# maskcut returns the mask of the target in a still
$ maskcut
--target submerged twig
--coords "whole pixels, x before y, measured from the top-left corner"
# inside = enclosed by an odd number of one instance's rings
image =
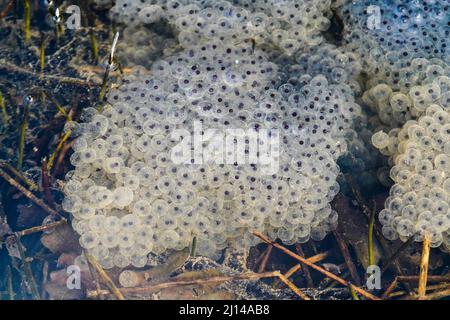
[[[16,235],[14,236],[16,243],[22,262],[23,271],[25,276],[25,280],[30,291],[32,298],[36,300],[40,300],[40,296],[36,282],[34,277],[32,271],[28,258],[25,255],[20,239],[22,239],[18,236]]]
[[[7,170],[17,178],[28,186],[30,190],[35,191],[39,190],[39,187],[32,181],[19,171],[7,162],[3,160],[0,160],[0,168],[3,168]]]
[[[94,64],[97,64],[99,60],[99,55],[98,44],[94,33],[94,29],[92,28],[89,29],[89,34],[91,45],[91,52]]]
[[[32,234],[34,233],[47,231],[53,229],[66,223],[68,222],[64,219],[65,220],[58,220],[58,221],[39,226],[32,227],[21,231],[16,232],[15,234],[20,237]]]
[[[1,169],[0,170],[0,177],[1,177],[11,185],[21,192],[21,193],[29,199],[34,203],[52,215],[61,217],[62,220],[66,220],[61,214],[49,206],[42,200],[38,198],[31,192],[21,185],[16,181],[9,175]]]
[[[361,285],[361,281],[351,257],[351,255],[346,243],[342,236],[336,231],[333,232],[333,233],[336,239],[341,252],[352,279],[359,286]]]
[[[65,159],[66,155],[69,151],[71,149],[72,143],[73,142],[68,142],[70,143],[62,143],[57,159],[55,162],[54,168],[52,172],[52,176],[54,176],[61,172],[62,168],[63,167],[61,167]]]
[[[268,261],[270,257],[270,255],[272,251],[273,247],[272,245],[268,245],[266,250],[263,255],[263,257],[258,269],[258,273],[260,273],[264,272],[265,269]]]
[[[418,289],[418,297],[419,299],[423,299],[426,293],[427,280],[428,274],[429,261],[430,247],[430,240],[428,236],[425,236],[423,240],[423,246],[421,259],[420,264],[419,282]]]
[[[305,294],[287,278],[283,275],[281,274],[277,276],[279,277],[278,278],[285,284],[295,293],[303,300],[310,300],[310,298]]]
[[[41,177],[42,175],[41,182],[42,190],[45,198],[47,202],[51,205],[53,205],[54,201],[50,188],[50,181],[47,166],[47,160],[44,156],[44,159],[42,160],[41,169]]]
[[[98,277],[98,274],[96,270],[92,264],[90,263],[88,263],[88,267],[92,278],[97,292],[101,292],[102,289],[101,288]],[[104,296],[101,294],[98,296],[102,301]],[[85,252],[83,250],[83,254],[86,256]]]
[[[309,268],[310,267],[305,266],[303,269],[303,270],[306,280],[307,287],[311,288],[315,286],[314,285],[311,274]],[[305,258],[305,254],[304,253],[301,245],[299,244],[298,243],[295,247],[296,250],[299,255]]]
[[[46,260],[44,260],[43,264],[42,273],[42,277],[43,281],[42,282],[41,296],[44,300],[46,297],[46,292],[45,288],[48,280],[49,270],[49,262]]]
[[[71,130],[66,131],[64,134],[60,139],[55,149],[52,154],[51,154],[47,163],[47,169],[49,172],[52,168],[57,154],[60,152],[64,145],[70,137],[72,133]]]
[[[42,78],[44,74],[45,62],[45,53],[46,37],[44,33],[41,34],[40,51],[40,72]]]
[[[26,134],[26,130],[28,126],[29,112],[29,105],[28,103],[24,103],[24,112],[19,131],[19,141],[18,152],[17,169],[21,171],[23,163],[24,158],[25,140]]]
[[[258,237],[265,242],[272,245],[278,249],[284,252],[295,259],[308,266],[318,271],[326,276],[347,287],[349,286],[349,282],[315,264],[310,262],[306,259],[296,254],[288,249],[277,243],[271,240],[267,237],[260,233],[261,232],[254,231],[253,234]],[[353,286],[355,291],[356,291],[366,298],[372,300],[379,300],[381,299],[364,290],[356,286]]]
[[[388,287],[382,295],[382,299],[389,298],[400,282],[416,282],[419,280],[419,276],[397,276]],[[427,278],[427,282],[450,282],[450,275],[444,275],[440,276],[428,276]],[[427,289],[428,290],[432,288],[431,286],[428,286]]]
[[[422,300],[435,300],[443,298],[450,296],[450,288],[448,289],[447,289],[429,294],[422,297]]]
[[[91,84],[86,80],[76,78],[59,76],[46,74],[41,77],[41,75],[34,72],[18,66],[10,63],[4,59],[0,59],[0,69],[3,70],[14,73],[18,73],[32,77],[42,81],[47,80],[58,81],[58,82],[70,84],[85,87],[89,87]],[[92,84],[93,84],[99,84],[92,80]]]
[[[348,287],[353,300],[360,300],[357,294],[354,289],[353,285],[350,282],[348,286]]]
[[[0,13],[0,19],[4,18],[9,12],[13,6],[15,0],[9,0],[5,7],[4,8]]]
[[[315,263],[322,261],[330,255],[330,252],[328,251],[323,253],[318,254],[306,259],[307,260],[310,262]],[[285,273],[284,276],[288,278],[290,277],[296,272],[302,268],[301,264],[296,264]]]
[[[395,261],[406,248],[414,242],[415,238],[415,236],[413,235],[405,242],[390,256],[389,256],[383,264],[381,271],[381,275],[383,275],[386,270],[387,270],[391,263]]]
[[[86,258],[88,262],[89,263],[94,267],[98,274],[105,284],[118,300],[125,300],[124,296],[123,295],[116,286],[109,276],[103,269],[93,256],[85,253]]]
[[[12,270],[10,265],[8,265],[6,270],[7,278],[7,287],[9,298],[9,300],[15,300],[15,294],[13,286]]]
[[[143,287],[124,288],[120,288],[119,291],[124,294],[146,294],[155,292],[160,290],[178,287],[182,286],[197,285],[204,285],[208,284],[239,280],[256,280],[264,278],[268,278],[279,277],[280,273],[279,271],[272,271],[274,272],[258,273],[247,273],[230,276],[217,276],[206,279],[200,279],[185,281],[177,281],[161,283],[153,286]],[[92,291],[88,291],[87,297],[92,298],[96,297],[100,294],[108,295],[110,292],[104,289],[102,292]]]

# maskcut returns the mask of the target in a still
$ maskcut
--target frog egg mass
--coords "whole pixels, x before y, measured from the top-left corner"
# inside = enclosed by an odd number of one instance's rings
[[[148,255],[187,248],[196,238],[197,254],[218,259],[225,248],[244,250],[260,242],[250,231],[258,230],[288,245],[322,239],[337,226],[338,213],[329,205],[340,190],[337,178],[341,171],[337,163],[340,157],[349,153],[355,157],[377,153],[370,144],[389,159],[390,177],[395,183],[378,218],[383,226],[383,234],[388,240],[430,237],[434,247],[450,247],[450,114],[450,84],[447,46],[443,40],[448,36],[448,25],[438,8],[442,1],[400,1],[395,9],[386,1],[377,2],[386,15],[381,28],[366,32],[367,8],[376,1],[283,1],[152,1],[116,0],[110,11],[111,18],[125,27],[124,36],[118,46],[127,65],[135,66],[137,71],[127,76],[107,94],[107,101],[101,110],[86,108],[82,123],[69,122],[65,127],[77,135],[70,160],[74,168],[67,175],[63,208],[73,216],[72,225],[80,236],[80,244],[106,268],[145,267]],[[334,14],[339,15],[345,25],[341,45],[329,43],[324,35]],[[169,40],[151,30],[149,26],[165,23],[173,33]],[[122,282],[130,283],[136,280],[124,273]],[[103,6],[111,2],[96,1]]]

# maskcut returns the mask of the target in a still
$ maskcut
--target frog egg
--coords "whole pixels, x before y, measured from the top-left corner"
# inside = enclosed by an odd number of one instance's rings
[[[125,207],[131,204],[133,200],[134,194],[133,196],[133,191],[128,187],[117,187],[113,192],[113,203],[116,207],[121,208]]]
[[[415,227],[412,221],[408,219],[403,219],[399,221],[396,226],[396,230],[400,236],[407,237],[409,237],[413,235]]]
[[[294,238],[294,232],[292,229],[284,228],[283,227],[279,229],[277,233],[277,238],[278,238],[285,243],[292,241]]]
[[[151,214],[150,202],[143,200],[137,200],[133,205],[132,213],[135,215],[140,216],[146,216]]]
[[[134,175],[130,174],[131,175],[127,175],[123,180],[123,184],[126,188],[127,187],[133,191],[137,190],[139,188],[140,182],[138,177]]]
[[[108,147],[109,150],[116,151],[120,150],[124,144],[123,138],[122,136],[117,134],[113,134],[106,138],[106,143]]]
[[[405,112],[409,110],[412,106],[412,103],[409,97],[402,93],[396,93],[391,96],[390,100],[390,104],[392,108],[395,112]]]
[[[114,234],[120,231],[121,227],[120,224],[120,220],[118,217],[114,216],[107,216],[105,220],[105,227],[104,225],[105,231],[106,229],[108,233]]]
[[[419,211],[420,212],[427,211],[431,209],[433,205],[433,203],[431,199],[427,198],[419,198],[417,202],[417,207]]]
[[[426,176],[429,171],[433,170],[433,165],[430,161],[426,160],[422,160],[418,162],[415,167],[415,171],[419,174],[423,176]]]
[[[79,209],[75,214],[74,212],[74,216],[80,219],[88,219],[92,218],[95,214],[95,209],[91,206],[86,204],[82,204]]]
[[[123,248],[126,249],[131,247],[134,245],[135,241],[134,237],[132,233],[126,233],[121,231],[121,233],[117,235],[118,239],[118,244],[119,248]]]
[[[139,255],[135,254],[130,257],[131,262],[131,266],[132,265],[137,268],[142,268],[146,266],[148,262],[148,257],[145,255]]]
[[[441,171],[437,170],[430,170],[432,171],[428,171],[425,177],[426,184],[431,187],[438,185],[442,185],[441,184],[443,180],[443,175]]]
[[[126,271],[121,272],[119,276],[119,282],[121,286],[126,288],[129,287],[135,287],[139,285],[140,278],[136,272],[134,271],[128,270],[124,270]]]
[[[106,217],[102,215],[96,215],[89,219],[89,224],[88,222],[89,227],[91,230],[100,234],[104,231],[104,228]]]
[[[430,223],[433,229],[438,232],[443,232],[449,229],[450,227],[450,221],[446,215],[441,214],[433,217],[431,219]]]
[[[86,138],[82,137],[79,137],[75,139],[72,144],[72,149],[77,152],[77,151],[79,152],[84,150],[88,148],[88,144]]]
[[[93,162],[97,160],[97,155],[95,149],[89,148],[87,148],[79,152],[79,155],[80,163],[87,164],[93,163]],[[81,168],[77,168],[78,171]]]
[[[180,237],[176,231],[172,230],[166,230],[168,231],[163,231],[163,233],[161,235],[161,241],[163,241],[164,242],[166,247],[168,248],[172,248],[176,247],[177,243],[180,241]]]
[[[165,136],[161,135],[154,135],[151,141],[151,148],[153,148],[153,150],[159,151],[163,151],[166,147],[167,146],[167,142]]]
[[[110,205],[113,201],[113,193],[109,190],[105,188],[100,190],[94,194],[92,194],[93,198],[92,202],[96,207],[100,209],[105,208]]]
[[[442,184],[442,187],[444,191],[448,194],[450,194],[450,178],[448,178],[444,180]]]
[[[119,238],[116,233],[103,233],[101,234],[100,235],[100,241],[102,245],[109,249],[116,248],[119,244]],[[109,232],[110,232],[110,228],[109,230],[106,226],[105,229],[106,230]]]
[[[119,157],[112,157],[104,160],[103,165],[104,170],[108,173],[113,174],[119,173],[121,169],[122,169],[124,165],[123,161],[124,160]]]
[[[155,200],[151,205],[150,210],[152,213],[152,214],[160,217],[164,216],[168,213],[169,209],[169,205],[168,204],[165,200],[161,199],[157,199],[159,200]]]
[[[76,195],[72,194],[65,197],[62,203],[62,207],[65,211],[73,213],[73,212],[77,212],[80,208],[82,204],[82,202],[81,198]]]
[[[146,6],[139,11],[138,17],[139,21],[145,24],[151,24],[156,22],[161,19],[162,15],[163,17],[163,12],[162,8],[158,5],[148,5],[150,6]]]
[[[421,213],[420,213],[418,217],[418,221],[424,221],[428,222],[431,221],[431,220],[433,216],[432,212],[428,210],[424,211],[419,209]]]
[[[130,263],[130,258],[125,256],[120,253],[116,253],[113,258],[113,262],[116,267],[120,268],[124,268],[131,264]]]
[[[434,159],[434,164],[436,169],[445,172],[449,172],[450,170],[450,158],[448,155],[444,154],[438,154]]]
[[[316,241],[322,241],[325,237],[327,233],[325,229],[321,227],[314,227],[316,228],[312,228],[311,231],[310,235],[311,239],[315,240]]]
[[[89,225],[88,224],[88,220],[77,220],[74,216],[74,218],[72,221],[72,226],[75,231],[79,234],[83,234],[86,232],[90,231]]]
[[[141,244],[146,246],[147,250],[150,251],[153,245],[152,239],[153,233],[154,235],[152,228],[148,226],[141,226],[135,233],[135,240],[137,244]]]
[[[81,165],[82,163],[80,152],[75,151],[70,157],[70,163],[74,166],[76,167]]]
[[[103,115],[97,114],[92,117],[92,121],[89,123],[96,134],[100,136],[104,135],[108,129],[109,123],[108,118]]]
[[[385,238],[389,240],[393,241],[397,239],[398,239],[398,234],[396,230],[389,226],[385,225],[382,228],[382,233]]]
[[[132,214],[128,214],[121,217],[120,221],[121,231],[125,232],[126,233],[131,233],[137,230],[139,226],[140,222],[140,220],[138,217],[138,216]]]
[[[91,146],[95,151],[97,155],[99,158],[105,155],[107,151],[107,142],[103,139],[100,138],[93,141]]]
[[[378,219],[382,225],[390,225],[393,220],[393,219],[395,216],[395,214],[391,211],[387,209],[382,209],[384,210],[381,210],[378,216]]]
[[[139,178],[140,184],[147,187],[151,185],[153,185],[156,174],[155,175],[155,170],[154,170],[150,167],[144,166],[146,167],[142,167],[137,173],[137,177]]]
[[[159,220],[158,225],[165,230],[172,230],[176,228],[177,226],[177,222],[176,217],[182,215],[183,211],[183,210],[180,205],[172,204],[171,205],[169,209],[172,214],[169,216],[160,217]]]
[[[81,246],[86,249],[92,249],[96,247],[99,243],[100,241],[98,236],[96,233],[87,231],[89,232],[84,232],[81,236],[79,241]]]
[[[405,193],[404,194],[402,198],[405,205],[407,205],[411,204],[415,205],[418,197],[416,192],[414,191],[410,191]]]

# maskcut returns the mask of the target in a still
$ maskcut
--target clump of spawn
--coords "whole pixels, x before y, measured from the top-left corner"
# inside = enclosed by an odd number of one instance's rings
[[[153,62],[157,60],[164,55],[165,50],[169,50],[171,48],[175,48],[177,44],[176,40],[163,34],[162,35],[155,31],[150,30],[145,26],[126,26],[121,33],[121,41],[119,41],[117,51],[120,52],[119,59],[122,66],[133,67],[145,67],[146,69],[150,69]]]
[[[415,99],[416,106],[412,106],[412,101],[405,96],[414,87],[432,83],[438,80],[438,76],[449,76],[449,68],[446,61],[450,53],[447,39],[450,31],[447,18],[450,8],[447,1],[398,1],[394,4],[390,1],[367,1],[349,2],[340,7],[338,11],[344,22],[344,47],[346,51],[354,53],[361,62],[367,80],[365,86],[367,88],[362,100],[379,116],[382,123],[391,129],[402,125],[410,119],[417,119],[416,109],[424,110],[426,103],[421,107],[417,106],[419,99]]]
[[[379,219],[383,225],[383,234],[390,240],[400,239],[404,241],[414,235],[417,241],[421,241],[425,235],[431,238],[432,246],[437,247],[442,246],[445,250],[450,250],[450,212],[449,208],[450,172],[450,78],[441,75],[433,83],[432,92],[429,84],[413,87],[406,97],[414,108],[417,115],[416,120],[408,120],[400,129],[394,128],[387,134],[382,131],[375,132],[372,138],[373,145],[390,158],[392,165],[390,176],[395,183],[390,190],[390,195],[385,202],[385,209],[380,212]],[[417,107],[415,98],[419,100]]]
[[[362,92],[362,84],[364,83],[360,78],[362,68],[357,54],[345,51],[345,49],[331,44],[323,44],[316,47],[309,47],[304,50],[298,52],[291,63],[280,63],[283,72],[286,76],[287,82],[293,86],[301,86],[306,81],[317,75],[325,76],[328,82],[332,84],[345,84],[347,89],[348,103],[359,110],[361,109],[359,105],[355,103],[352,96],[359,97]],[[348,150],[347,154],[339,159],[340,168],[343,173],[350,173],[354,176],[354,180],[363,188],[369,188],[379,182],[377,176],[383,176],[384,171],[380,170],[378,174],[376,169],[378,168],[380,155],[378,151],[371,145],[372,127],[368,122],[368,118],[376,119],[376,117],[371,117],[367,110],[361,110],[354,122],[354,125],[346,131],[344,137]]]
[[[448,151],[445,129],[448,125],[450,78],[450,69],[446,61],[449,54],[447,41],[448,35],[448,4],[437,1],[399,1],[394,7],[386,2],[363,1],[357,4],[350,4],[343,7],[341,13],[346,21],[346,48],[359,56],[369,79],[366,83],[367,89],[361,99],[377,115],[368,121],[375,133],[372,137],[372,143],[382,154],[389,156],[390,178],[395,182],[379,218],[383,225],[383,234],[389,239],[394,240],[399,238],[403,241],[414,235],[417,241],[421,241],[426,233],[431,238],[433,247],[441,246],[445,249],[449,250],[449,213],[447,212],[449,200],[446,194],[444,182],[449,178],[449,169],[444,165]],[[381,10],[381,27],[367,28],[367,20],[375,13],[366,11],[369,5],[377,5]]]
[[[109,105],[100,113],[90,109],[82,124],[70,123],[70,129],[80,134],[74,145],[71,161],[75,168],[68,176],[65,191],[64,209],[72,213],[74,229],[80,234],[82,246],[94,255],[105,268],[146,265],[148,253],[160,254],[169,249],[183,249],[196,237],[198,254],[217,258],[222,249],[231,246],[242,250],[259,242],[249,231],[257,229],[288,244],[322,239],[337,224],[337,214],[329,205],[340,189],[336,179],[339,169],[335,161],[346,151],[345,134],[362,111],[354,101],[352,88],[344,83],[334,83],[321,74],[313,74],[297,84],[283,83],[277,66],[249,40],[229,44],[227,39],[205,39],[201,44],[191,45],[181,52],[153,63],[151,75],[136,75],[128,77],[118,89],[108,94]],[[249,129],[267,136],[263,143],[275,151],[269,163],[219,163],[210,159],[200,163],[178,164],[172,158],[182,140],[193,150],[196,141],[189,140],[194,134],[204,136],[208,129],[216,130],[217,136],[229,129]],[[216,156],[221,156],[221,142],[205,139],[201,147]],[[234,150],[237,139],[233,139],[226,145]],[[194,126],[194,120],[201,120],[202,130]],[[251,148],[250,141],[244,138],[245,150]]]
[[[217,39],[230,43],[238,43],[246,39],[252,39],[259,44],[270,44],[290,55],[307,46],[316,46],[323,42],[322,33],[329,27],[329,20],[327,16],[331,15],[331,1],[285,1],[281,4],[277,1],[209,1],[205,0],[191,1],[141,1],[119,0],[111,10],[112,19],[128,25],[150,25],[163,20],[178,31],[178,39],[181,45],[186,48],[192,45],[198,44],[206,39]]]
[[[385,1],[366,0],[362,1],[349,1],[337,10],[344,23],[344,41],[348,50],[358,52],[365,64],[364,68],[374,68],[378,66],[381,72],[385,69],[380,64],[381,60],[393,62],[396,54],[398,54],[396,61],[400,64],[402,60],[417,57],[446,59],[450,52],[447,40],[450,32],[448,24],[449,4],[447,0],[415,1],[405,0],[393,1]]]
[[[422,58],[415,58],[406,66],[400,70],[400,74],[405,77],[400,86],[390,84],[387,82],[378,84],[369,89],[363,94],[362,99],[366,105],[370,107],[372,111],[378,115],[381,122],[379,126],[383,126],[390,129],[399,127],[404,124],[409,120],[416,119],[423,114],[428,106],[433,103],[438,103],[447,108],[447,101],[450,96],[448,92],[450,87],[450,66],[444,63],[440,60],[429,60]],[[412,82],[407,79],[414,79]]]

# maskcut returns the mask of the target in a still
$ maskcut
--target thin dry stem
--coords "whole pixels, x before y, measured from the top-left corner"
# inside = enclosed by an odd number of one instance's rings
[[[261,263],[259,266],[258,271],[258,273],[261,273],[265,271],[267,263],[270,257],[271,251],[272,253],[273,246],[269,245],[268,246],[265,252],[264,253]]]
[[[287,278],[283,275],[281,274],[278,276],[281,281],[285,284],[295,293],[303,300],[310,300],[310,298],[305,294],[296,286]]]
[[[51,223],[45,225],[37,226],[31,228],[16,232],[16,235],[20,236],[20,237],[28,235],[39,232],[47,231],[57,227],[66,223],[68,222],[65,220],[61,220]]]
[[[430,249],[430,239],[426,236],[425,235],[423,242],[423,246],[421,259],[420,264],[419,282],[418,289],[418,297],[419,299],[423,299],[426,293],[427,280],[428,274],[429,259]]]

